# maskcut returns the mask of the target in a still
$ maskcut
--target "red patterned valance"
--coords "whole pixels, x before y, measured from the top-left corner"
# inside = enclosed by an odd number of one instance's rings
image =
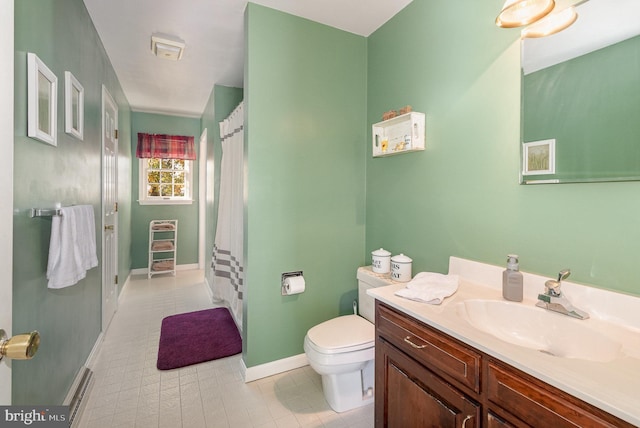
[[[193,136],[178,136],[162,134],[156,134],[138,133],[138,141],[136,155],[139,158],[153,158],[172,159],[195,160],[196,156]]]

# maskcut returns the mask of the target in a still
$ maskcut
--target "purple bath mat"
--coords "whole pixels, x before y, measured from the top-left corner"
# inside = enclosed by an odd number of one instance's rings
[[[233,318],[227,308],[215,308],[165,317],[162,322],[157,364],[158,370],[168,370],[234,355],[242,352],[242,340]]]

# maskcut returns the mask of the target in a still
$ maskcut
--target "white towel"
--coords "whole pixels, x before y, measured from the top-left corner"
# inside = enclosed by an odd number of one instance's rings
[[[47,271],[48,287],[55,289],[71,286],[86,277],[86,271],[98,265],[98,261],[96,252],[95,223],[93,208],[90,204],[60,208],[60,215],[52,217],[52,224]]]
[[[459,279],[457,275],[444,275],[439,273],[427,272],[420,272],[411,281],[407,283],[406,288],[396,291],[395,295],[412,300],[438,305],[447,297],[457,292]]]

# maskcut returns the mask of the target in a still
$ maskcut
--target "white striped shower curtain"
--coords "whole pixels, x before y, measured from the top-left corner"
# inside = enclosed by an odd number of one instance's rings
[[[222,151],[219,198],[218,214],[215,239],[212,258],[213,280],[213,296],[215,300],[224,302],[229,308],[240,330],[242,330],[242,319],[244,283],[243,248],[243,183],[244,121],[243,102],[241,102],[231,114],[224,121],[220,122],[220,133],[222,141]]]

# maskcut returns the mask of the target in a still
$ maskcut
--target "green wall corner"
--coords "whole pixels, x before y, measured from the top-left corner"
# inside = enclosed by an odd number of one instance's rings
[[[415,110],[426,113],[426,151],[385,158],[372,158],[370,147],[367,153],[366,258],[370,264],[370,251],[383,246],[394,254],[402,252],[414,259],[413,272],[428,271],[446,272],[450,255],[502,266],[508,253],[519,253],[521,270],[552,277],[561,269],[570,267],[573,281],[640,296],[636,270],[637,244],[640,240],[640,201],[637,197],[640,182],[519,186],[521,79],[519,31],[497,28],[493,22],[502,2],[454,2],[415,0],[368,38],[368,126],[378,121],[384,111],[410,104]],[[403,64],[391,73],[389,64]]]
[[[322,321],[350,311],[353,300],[357,298],[356,269],[364,262],[364,192],[366,121],[366,38],[249,3],[246,12],[245,108],[248,119],[245,130],[245,162],[247,166],[247,204],[245,210],[245,279],[247,286],[244,318],[245,364],[250,367],[301,353],[306,330]],[[307,285],[305,293],[292,296],[280,296],[281,272],[303,270]]]
[[[134,157],[131,167],[132,175],[131,197],[132,211],[131,247],[132,269],[148,268],[149,224],[151,220],[174,219],[178,221],[177,265],[198,264],[198,208],[199,170],[198,161],[193,161],[193,203],[186,205],[140,205],[137,201],[139,197],[139,160]],[[201,132],[200,118],[192,118],[150,113],[132,112],[131,141],[132,153],[136,151],[138,133],[151,133],[193,136],[197,154]]]

